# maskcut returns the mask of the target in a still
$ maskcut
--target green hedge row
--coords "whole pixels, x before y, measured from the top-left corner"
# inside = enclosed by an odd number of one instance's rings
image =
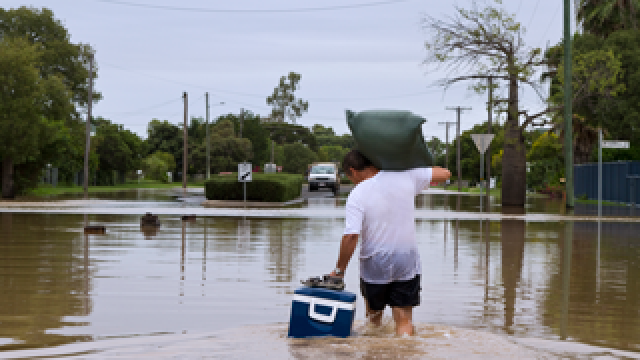
[[[247,201],[278,202],[286,202],[300,197],[304,179],[303,175],[278,173],[274,174],[252,173],[252,181],[247,183]],[[237,172],[230,175],[213,175],[210,180],[205,182],[205,195],[208,200],[243,200],[243,185],[238,180]]]

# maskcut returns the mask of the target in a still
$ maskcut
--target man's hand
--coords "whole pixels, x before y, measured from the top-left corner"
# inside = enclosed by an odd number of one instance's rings
[[[343,235],[340,247],[340,251],[338,261],[335,267],[342,270],[342,274],[338,275],[334,270],[328,275],[343,277],[349,262],[357,245],[359,234],[346,234],[348,235]]]
[[[443,182],[450,178],[452,173],[448,170],[440,167],[432,167],[432,177],[431,181],[434,182],[438,183]]]

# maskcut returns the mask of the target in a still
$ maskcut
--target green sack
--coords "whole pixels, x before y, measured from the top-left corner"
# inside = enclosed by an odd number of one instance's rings
[[[425,143],[421,127],[427,120],[408,111],[387,110],[371,111],[365,111],[357,113],[346,110],[347,123],[355,140],[355,148],[371,161],[378,169],[385,170],[400,171],[420,167],[428,167],[433,165],[433,158]]]

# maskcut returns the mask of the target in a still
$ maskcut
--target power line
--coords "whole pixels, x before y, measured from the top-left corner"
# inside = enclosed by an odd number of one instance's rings
[[[380,96],[376,97],[346,98],[312,98],[308,100],[318,102],[333,102],[354,101],[358,101],[363,100],[361,101],[372,100],[379,100],[399,98],[413,97],[420,96],[437,92],[443,91],[439,89],[435,89],[431,91],[425,91],[413,93],[400,94],[396,95]]]
[[[447,110],[452,110],[456,111],[457,115],[457,133],[456,137],[457,143],[457,173],[458,191],[461,191],[461,181],[462,183],[461,174],[461,148],[460,125],[460,116],[462,111],[467,110],[473,110],[469,107],[455,106],[457,107],[446,107]]]
[[[538,5],[539,7],[540,0],[537,0],[536,4],[532,13],[530,20],[527,25],[527,27],[528,29],[531,24],[531,22],[532,22],[537,11]]]
[[[167,82],[181,85],[194,87],[215,92],[219,97],[221,95],[219,94],[252,97],[266,99],[266,95],[238,92],[216,90],[208,86],[183,82],[129,69],[113,64],[102,62],[103,65],[125,71]],[[336,102],[355,101],[378,100],[413,97],[439,92],[443,90],[437,89],[433,89],[433,90],[411,93],[378,96],[372,97],[360,97],[348,98],[344,97],[338,98],[310,98],[309,101],[318,102]],[[234,102],[238,104],[246,105],[248,104],[240,101],[228,100],[230,102]],[[267,108],[263,105],[248,105],[249,106]]]
[[[340,5],[321,7],[300,8],[282,9],[220,9],[206,8],[184,7],[138,3],[116,0],[95,0],[95,1],[112,4],[133,7],[162,10],[208,13],[234,13],[238,14],[249,13],[299,13],[308,12],[329,11],[344,10],[388,5],[410,1],[411,0],[391,0],[345,5]]]
[[[124,71],[135,73],[142,76],[145,76],[172,83],[182,85],[195,87],[207,90],[211,90],[211,87],[195,84],[187,83],[166,78],[134,70],[129,69],[116,65],[103,62],[101,63],[110,67],[115,68]],[[220,91],[212,89],[218,93],[224,93],[241,96],[255,97],[266,98],[266,96],[262,95],[254,94],[233,92],[227,91]]]
[[[135,110],[120,112],[107,112],[113,115],[134,115],[151,110],[162,107],[175,102],[182,101],[182,98],[180,98],[176,97],[176,98],[154,105],[153,105]]]
[[[562,3],[558,3],[558,4],[553,16],[552,16],[550,21],[543,35],[542,34],[542,39],[543,41],[548,32],[551,27],[551,24],[554,22],[557,15],[561,7]]]

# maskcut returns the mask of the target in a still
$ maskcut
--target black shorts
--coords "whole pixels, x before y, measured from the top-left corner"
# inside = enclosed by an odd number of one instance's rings
[[[384,309],[386,305],[393,307],[412,307],[420,305],[420,296],[421,286],[420,275],[418,274],[413,279],[405,281],[396,281],[386,284],[374,284],[368,283],[361,279],[360,283],[361,293],[372,311],[379,311]]]

